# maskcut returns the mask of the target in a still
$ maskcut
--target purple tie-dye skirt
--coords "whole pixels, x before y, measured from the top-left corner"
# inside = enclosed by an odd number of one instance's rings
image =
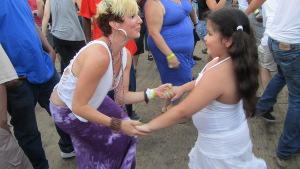
[[[52,117],[57,125],[64,131],[70,135],[71,137],[76,154],[77,166],[78,169],[135,169],[135,162],[136,148],[137,138],[128,136],[122,133],[117,133],[113,132],[110,128],[102,125],[90,122],[82,122],[76,118],[69,108],[65,107],[57,106],[51,103],[50,104],[50,108],[52,115]],[[118,118],[124,119],[128,119],[128,115],[124,112],[120,106],[116,104],[113,100],[106,96],[104,100],[97,110],[108,116]]]

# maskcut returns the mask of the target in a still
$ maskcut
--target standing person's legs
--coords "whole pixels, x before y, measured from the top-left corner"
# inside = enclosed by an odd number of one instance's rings
[[[9,114],[11,115],[11,123],[14,128],[14,133],[17,139],[20,146],[28,157],[30,161],[35,169],[45,169],[49,168],[48,162],[46,158],[45,153],[43,149],[42,144],[40,133],[38,130],[35,113],[35,108],[37,101],[35,98],[34,93],[32,89],[32,85],[26,80],[24,80],[21,85],[13,88],[8,89],[7,93],[8,107]]]
[[[153,60],[153,56],[148,46],[148,42],[147,41],[149,33],[148,32],[147,27],[145,24],[146,29],[144,41],[145,43],[145,50],[149,52],[148,53],[147,60],[152,61]]]
[[[261,87],[262,85],[263,90],[265,90],[268,84],[272,78],[272,76],[277,70],[277,65],[274,60],[272,53],[271,53],[268,45],[264,45],[260,44],[258,47],[258,55],[260,68],[259,70],[259,74],[261,82]],[[262,111],[258,109],[257,110],[257,114],[262,114],[262,118],[269,122],[274,122],[277,120],[276,119],[271,113],[273,110],[273,105],[270,109],[269,107],[267,111]],[[276,100],[277,95],[274,95],[275,99],[275,101],[272,103],[275,104]],[[283,87],[284,86],[278,86],[279,89]],[[280,90],[277,91],[280,92]]]
[[[54,44],[56,48],[56,49],[60,56],[61,60],[61,73],[63,72],[65,68],[69,65],[70,62],[78,51],[85,45],[85,41],[69,41],[60,39],[54,36],[53,37]]]
[[[286,83],[284,78],[282,74],[280,69],[279,69],[277,74],[275,74],[267,86],[263,94],[259,100],[256,105],[256,110],[262,112],[267,112],[273,109],[273,107],[277,100],[277,96],[278,94],[285,85]]]
[[[269,82],[264,91],[264,92],[261,97],[258,101],[256,105],[256,115],[260,115],[271,112],[273,111],[273,107],[277,100],[277,96],[278,94],[286,84],[286,82],[285,78],[282,73],[282,71],[279,66],[278,69],[278,71]],[[270,48],[270,44],[269,42],[269,46]],[[272,55],[273,57],[275,56],[273,55]]]
[[[199,22],[196,26],[196,32],[199,38],[199,39],[204,41],[204,37],[205,37],[207,33],[206,30],[206,21],[204,20],[199,20]],[[203,43],[203,46],[202,53],[206,54],[207,53],[205,43]]]
[[[1,156],[0,160],[0,164],[1,168],[8,169],[33,169],[32,165],[27,157],[24,153],[23,151],[18,144],[17,141],[10,132],[2,128],[0,128],[0,156]]]
[[[288,107],[284,125],[283,131],[280,137],[277,150],[277,156],[282,159],[288,158],[295,153],[300,152],[300,44],[284,44],[277,41],[271,39],[269,40],[271,52],[272,52],[276,63],[278,64],[286,81],[288,89]]]
[[[36,86],[35,85],[34,92],[37,98],[38,102],[49,114],[51,116],[50,110],[49,107],[49,100],[54,87],[59,81],[59,76],[56,71],[55,72],[51,79],[47,82],[43,84]],[[74,151],[71,139],[69,135],[64,132],[59,128],[55,125],[57,131],[60,137],[59,142],[59,146],[62,153],[66,155],[62,155],[61,154],[62,158],[67,158],[74,157],[74,153],[71,152],[73,152]],[[73,154],[68,155],[66,154],[71,153]]]
[[[133,63],[131,66],[130,72],[129,87],[129,91],[134,91],[132,92],[136,91],[136,77]],[[138,120],[140,119],[138,115],[134,112],[132,104],[128,104],[127,103],[126,108],[128,115],[131,119]]]
[[[277,66],[274,60],[273,56],[270,51],[268,46],[263,46],[261,43],[258,47],[258,55],[260,68],[260,72],[261,84],[263,88],[264,89],[265,89],[272,77],[272,73],[277,71]]]

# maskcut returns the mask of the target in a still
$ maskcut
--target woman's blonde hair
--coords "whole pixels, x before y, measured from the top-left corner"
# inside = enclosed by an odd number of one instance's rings
[[[98,17],[104,14],[108,14],[110,13],[117,16],[122,17],[126,15],[130,15],[129,16],[138,14],[139,8],[136,0],[102,0],[97,6],[97,13],[96,17]]]
[[[112,29],[109,24],[110,21],[113,21],[121,23],[124,21],[123,18],[125,15],[129,16],[133,16],[138,15],[139,9],[139,7],[136,0],[102,0],[97,6],[97,11],[96,18],[98,26],[102,31],[105,36],[107,36],[111,34],[112,33]]]

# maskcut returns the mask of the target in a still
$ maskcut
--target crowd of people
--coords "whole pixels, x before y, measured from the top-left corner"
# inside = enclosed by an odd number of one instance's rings
[[[239,9],[228,7],[228,0],[46,0],[2,0],[0,10],[0,166],[5,168],[36,169],[48,169],[49,165],[44,151],[35,113],[35,107],[37,103],[48,112],[52,119],[59,137],[58,143],[61,157],[65,159],[76,157],[76,164],[78,169],[134,169],[136,165],[136,147],[139,137],[148,135],[155,131],[178,123],[187,118],[191,118],[197,130],[197,139],[189,155],[188,169],[234,169],[238,168],[253,169],[264,169],[268,167],[264,160],[254,155],[247,119],[258,115],[269,121],[277,121],[272,112],[279,93],[285,85],[288,90],[288,106],[283,129],[279,139],[276,154],[276,161],[279,167],[287,167],[289,159],[300,152],[300,79],[299,75],[300,45],[300,12],[297,8],[297,1],[270,0],[232,1],[233,6],[239,5]],[[146,48],[153,55],[162,85],[142,91],[136,91],[136,74],[139,54],[143,53]],[[147,103],[154,98],[158,98],[165,102],[161,114],[146,123],[138,122],[140,118],[133,109],[132,104],[143,102]],[[248,16],[261,6],[265,31],[258,47]],[[192,71],[197,59],[193,55],[197,39],[205,42],[201,53],[207,53],[208,61],[197,77],[193,77]],[[256,94],[260,83],[264,91],[260,98]],[[10,117],[10,123],[13,127],[13,135],[9,126],[7,111]],[[56,70],[55,63],[58,58],[60,69]]]

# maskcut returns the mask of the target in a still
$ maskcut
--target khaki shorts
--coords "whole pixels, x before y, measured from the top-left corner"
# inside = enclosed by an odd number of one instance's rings
[[[260,45],[258,47],[258,54],[259,62],[260,66],[270,71],[270,72],[274,72],[277,71],[277,65],[274,60],[272,53],[270,51],[268,46],[264,46]]]
[[[12,134],[5,130],[1,128],[0,129],[0,168],[7,169],[33,169],[33,168],[30,162],[27,157],[19,146],[16,140],[12,135]]]

